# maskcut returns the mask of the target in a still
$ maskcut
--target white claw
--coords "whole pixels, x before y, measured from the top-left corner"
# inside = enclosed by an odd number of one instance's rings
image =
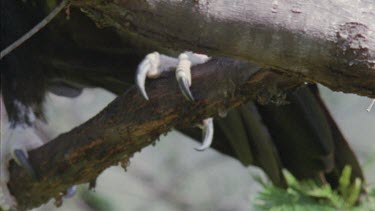
[[[202,145],[196,148],[195,149],[199,151],[203,151],[210,147],[211,145],[212,144],[214,131],[213,118],[208,118],[204,120],[203,119],[202,131],[203,141]]]
[[[369,112],[370,112],[375,103],[375,99],[373,99],[371,103],[367,109],[365,109]]]
[[[192,85],[191,72],[191,66],[204,63],[209,60],[209,57],[205,55],[201,54],[197,54],[192,52],[185,52],[181,54],[180,53],[178,60],[178,64],[176,70],[176,78],[178,82],[181,91],[185,98],[191,101],[194,101],[194,98],[190,90],[190,86]]]
[[[179,85],[181,91],[185,98],[191,101],[194,101],[194,99],[190,90],[191,82],[192,84],[191,77],[191,66],[192,64],[187,54],[185,53],[183,53],[179,55],[179,61],[176,70],[176,78]]]
[[[154,76],[159,75],[158,70],[158,69],[160,62],[160,56],[158,52],[155,52],[148,54],[145,58],[139,65],[137,69],[136,78],[136,83],[139,89],[146,100],[149,100],[148,96],[145,89],[145,85],[146,77],[149,76]]]
[[[209,60],[208,56],[202,54],[198,54],[190,52],[185,52],[179,55],[178,59],[154,52],[147,55],[144,60],[140,63],[137,69],[136,78],[136,83],[139,89],[146,100],[150,99],[149,98],[145,89],[145,82],[147,77],[151,78],[155,78],[159,77],[162,72],[167,71],[176,70],[176,78],[182,93],[189,100],[193,101],[194,99],[191,93],[189,88],[192,84],[191,75],[191,66],[204,63]]]

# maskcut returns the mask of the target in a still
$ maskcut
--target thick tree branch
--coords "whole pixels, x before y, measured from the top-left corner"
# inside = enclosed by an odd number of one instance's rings
[[[153,45],[159,49],[193,50],[214,55],[223,55],[249,60],[260,66],[279,70],[292,75],[300,77],[307,81],[319,82],[333,89],[367,96],[375,97],[375,16],[373,10],[375,4],[371,1],[356,3],[345,1],[334,3],[325,0],[313,1],[293,1],[273,3],[277,1],[218,0],[192,1],[132,0],[107,1],[93,0],[74,0],[73,4],[82,8],[96,23],[115,27],[123,37],[141,45]],[[222,111],[241,104],[250,99],[255,99],[262,102],[277,100],[287,91],[299,85],[299,80],[287,77],[279,71],[261,70],[257,66],[244,62],[227,59],[214,60],[194,68],[192,93],[197,100],[193,103],[187,103],[178,90],[174,77],[170,75],[149,83],[148,90],[151,101],[145,101],[134,87],[119,97],[99,114],[84,124],[65,134],[61,135],[46,145],[30,152],[30,159],[39,175],[39,181],[34,181],[13,162],[10,169],[11,179],[9,186],[22,208],[31,208],[46,202],[52,197],[58,197],[60,193],[72,185],[93,181],[104,169],[121,161],[127,163],[134,153],[154,142],[160,134],[165,133],[172,127],[188,127],[208,116],[213,116]]]
[[[300,1],[296,0],[284,1],[258,0],[254,1],[242,0],[191,0],[186,1],[168,0],[125,0],[113,1],[87,0],[75,0],[74,4],[80,7],[99,25],[116,27],[123,37],[136,41],[148,39],[158,46],[180,50],[188,49],[207,53],[211,55],[221,55],[246,59],[260,66],[282,70],[302,77],[307,81],[318,82],[327,86],[334,90],[354,93],[375,98],[375,1],[332,1],[320,0]]]
[[[67,133],[61,135],[44,146],[29,153],[30,159],[39,176],[39,181],[35,181],[27,175],[25,171],[12,162],[10,167],[11,179],[9,186],[11,191],[16,197],[21,209],[35,207],[47,202],[51,197],[56,197],[67,188],[75,184],[87,183],[94,180],[106,168],[119,162],[128,163],[130,158],[144,147],[152,143],[162,134],[167,132],[173,127],[187,127],[199,122],[204,118],[211,116],[217,116],[218,112],[238,105],[250,99],[256,99],[260,101],[277,100],[282,97],[285,92],[301,84],[300,81],[269,70],[262,70],[258,67],[246,62],[221,58],[223,59],[212,59],[208,63],[194,67],[192,72],[193,76],[193,82],[192,91],[196,99],[194,103],[187,102],[179,91],[175,78],[172,74],[150,82],[147,88],[150,96],[150,101],[144,100],[138,90],[134,87],[115,100],[96,116],[84,124]]]

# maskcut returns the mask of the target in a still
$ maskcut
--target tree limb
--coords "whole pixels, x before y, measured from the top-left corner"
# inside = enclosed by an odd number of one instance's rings
[[[279,100],[287,91],[300,85],[300,81],[269,70],[262,70],[258,67],[249,63],[236,60],[220,58],[222,59],[212,59],[206,64],[195,66],[192,71],[193,81],[192,91],[196,101],[192,103],[187,102],[179,91],[175,78],[171,74],[151,82],[147,88],[151,97],[150,101],[144,100],[139,92],[134,86],[107,106],[102,112],[82,125],[67,133],[61,135],[42,147],[29,152],[30,161],[35,168],[39,176],[39,181],[35,181],[27,175],[25,171],[13,162],[11,162],[10,170],[11,178],[9,185],[11,192],[16,197],[21,209],[37,207],[51,198],[61,196],[61,192],[73,185],[93,181],[106,168],[119,162],[128,163],[130,158],[144,147],[152,143],[162,134],[167,132],[173,127],[188,127],[210,116],[217,116],[218,112],[241,104],[250,99],[257,99],[264,102],[270,100]]]
[[[364,96],[375,97],[375,1],[334,1],[318,0],[302,1],[294,0],[290,1],[236,0],[231,1],[223,0],[193,0],[183,1],[171,0],[167,1],[159,0],[125,0],[113,1],[87,0],[76,0],[72,3],[81,8],[99,25],[115,27],[123,37],[137,41],[146,39],[160,47],[182,50],[188,49],[213,55],[223,55],[230,57],[242,58],[251,61],[260,66],[272,68],[285,71],[303,78],[307,81],[320,83],[334,90],[359,94]]]
[[[214,59],[207,63],[193,68],[193,83],[192,92],[197,100],[193,103],[186,103],[178,89],[174,77],[170,75],[149,83],[148,90],[151,100],[146,102],[134,87],[119,97],[100,113],[89,121],[67,133],[61,135],[46,145],[29,153],[30,159],[39,175],[39,181],[34,181],[12,161],[10,169],[11,179],[9,186],[12,193],[16,196],[21,209],[36,207],[46,202],[52,197],[59,197],[62,192],[72,185],[93,181],[104,169],[119,162],[127,163],[134,153],[155,141],[161,133],[165,133],[173,127],[187,127],[217,113],[253,99],[263,102],[278,100],[287,91],[301,84],[299,80],[287,77],[285,73],[302,78],[307,81],[319,82],[333,89],[367,96],[375,97],[375,40],[374,25],[375,13],[371,10],[375,5],[371,2],[354,3],[317,1],[291,1],[274,4],[270,1],[256,1],[236,0],[228,2],[224,0],[191,1],[125,0],[116,1],[84,0],[76,0],[72,3],[80,7],[98,24],[114,26],[124,38],[144,44],[146,42],[161,49],[188,49],[215,55],[223,55],[249,60],[261,66],[279,70],[275,71],[262,69],[252,64],[236,60],[226,59]]]

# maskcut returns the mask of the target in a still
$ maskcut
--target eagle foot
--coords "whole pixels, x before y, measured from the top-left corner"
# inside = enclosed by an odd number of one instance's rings
[[[202,64],[206,62],[210,59],[208,56],[202,54],[198,54],[191,52],[185,52],[180,54],[178,58],[175,58],[164,55],[157,52],[154,52],[147,55],[146,56],[143,61],[139,64],[136,75],[136,84],[145,99],[149,100],[145,87],[146,77],[152,78],[156,78],[160,76],[162,72],[168,71],[175,70],[176,79],[178,83],[180,89],[185,98],[190,101],[194,101],[194,97],[190,90],[190,86],[192,85],[191,72],[191,67],[198,64]],[[202,151],[210,147],[213,139],[214,126],[213,125],[213,120],[214,119],[210,118],[205,119],[200,127],[202,129],[203,141],[202,145],[194,149],[199,150],[197,151]]]

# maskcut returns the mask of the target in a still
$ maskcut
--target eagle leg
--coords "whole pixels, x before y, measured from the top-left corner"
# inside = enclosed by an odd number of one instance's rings
[[[154,52],[147,55],[144,59],[138,66],[136,77],[136,84],[145,99],[149,100],[145,87],[145,82],[147,77],[152,78],[156,78],[160,76],[163,72],[167,71],[171,71],[175,70],[176,79],[178,83],[180,89],[185,98],[190,101],[194,101],[194,98],[190,90],[190,87],[192,83],[191,74],[191,67],[198,64],[202,64],[206,62],[210,59],[208,56],[202,54],[198,54],[191,52],[186,52],[182,53],[176,58],[171,57],[161,54]],[[213,139],[214,126],[213,125],[213,118],[208,118],[204,120],[201,126],[203,138],[203,142],[201,146],[195,149],[199,151],[202,151],[210,147]]]

